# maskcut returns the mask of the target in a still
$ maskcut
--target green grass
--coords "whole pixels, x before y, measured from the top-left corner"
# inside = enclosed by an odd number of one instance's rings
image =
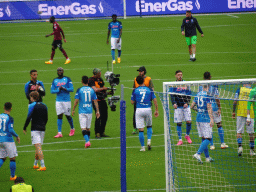
[[[33,185],[35,191],[116,191],[120,189],[119,109],[115,112],[109,111],[109,118],[105,132],[112,137],[108,139],[94,140],[94,124],[92,122],[91,137],[92,148],[84,150],[84,142],[79,126],[78,114],[74,118],[74,124],[77,132],[73,138],[68,137],[69,127],[68,123],[64,118],[63,125],[64,138],[56,139],[52,138],[57,132],[57,118],[55,110],[55,95],[50,94],[50,86],[53,79],[57,76],[56,69],[60,66],[64,68],[64,74],[72,79],[75,90],[81,86],[81,75],[91,76],[93,68],[101,68],[103,74],[107,71],[106,62],[111,62],[110,47],[106,42],[108,20],[88,20],[86,21],[59,21],[60,25],[64,30],[67,41],[63,46],[72,61],[69,65],[64,65],[65,59],[59,50],[56,51],[53,65],[45,65],[44,62],[50,58],[52,37],[47,38],[43,37],[52,32],[52,25],[46,22],[36,23],[1,24],[0,39],[1,44],[0,59],[0,84],[1,90],[0,97],[1,105],[8,101],[13,103],[12,115],[15,121],[14,128],[21,138],[21,142],[18,146],[17,168],[16,174],[25,178],[26,182]],[[143,65],[147,67],[147,75],[152,78],[156,91],[162,91],[162,81],[175,81],[174,73],[177,69],[183,70],[184,80],[202,80],[204,71],[210,71],[214,79],[230,79],[253,78],[255,74],[256,53],[255,48],[256,37],[255,28],[256,14],[237,14],[238,18],[222,15],[196,16],[206,37],[198,37],[196,62],[192,63],[188,61],[189,57],[185,38],[181,35],[180,28],[183,17],[134,18],[123,20],[122,53],[122,63],[114,65],[114,73],[121,73],[121,83],[126,87],[132,88],[134,77],[138,75],[137,69]],[[131,136],[133,107],[130,102],[131,89],[125,88],[125,98],[127,106],[127,190],[156,190],[165,191],[165,178],[163,113],[159,100],[160,116],[153,119],[153,128],[154,132],[152,140],[153,149],[144,153],[139,152],[140,146],[138,136]],[[49,110],[49,120],[43,147],[47,172],[38,172],[32,169],[34,158],[34,148],[31,144],[30,134],[24,135],[22,129],[26,118],[28,102],[24,92],[24,84],[30,80],[29,72],[32,68],[38,70],[38,79],[44,82],[46,90],[44,101]],[[220,158],[211,166],[207,165],[199,166],[194,160],[190,165],[186,164],[196,150],[198,146],[185,147],[184,150],[191,150],[189,154],[183,155],[181,161],[187,169],[195,172],[195,176],[180,175],[182,181],[192,183],[191,186],[196,186],[196,182],[200,177],[201,171],[212,171],[215,176],[203,178],[206,183],[217,187],[212,189],[217,191],[237,191],[250,189],[235,187],[236,181],[246,181],[246,176],[240,178],[231,176],[225,172],[223,165],[234,165],[228,169],[234,169],[238,172],[253,170],[255,175],[255,158],[248,161],[245,157],[241,163],[237,161],[225,162],[226,155],[223,151],[217,150]],[[9,181],[9,160],[7,160],[1,168],[0,181],[0,191],[8,191],[13,183]],[[231,148],[226,151],[229,160],[236,159],[236,151],[235,134],[230,135]],[[196,140],[196,133],[195,122],[193,122],[193,136]],[[120,95],[120,84],[117,88],[116,95]],[[204,189],[193,188],[188,190],[200,191]],[[225,184],[234,186],[230,188],[224,188]],[[75,93],[71,93],[73,103]],[[255,176],[250,182],[255,184]],[[177,141],[176,134],[173,142]],[[241,164],[248,165],[244,168]],[[217,181],[212,181],[212,177]]]

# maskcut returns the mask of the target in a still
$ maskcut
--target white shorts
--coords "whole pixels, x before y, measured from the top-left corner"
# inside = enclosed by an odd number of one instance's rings
[[[250,125],[247,125],[246,123],[247,117],[245,117],[237,116],[237,133],[244,133],[244,128],[246,124],[246,129],[247,133],[254,133],[254,120],[255,119],[251,118],[251,122]]]
[[[31,138],[33,146],[35,144],[41,144],[42,146],[45,134],[45,131],[31,131]]]
[[[220,123],[221,121],[221,115],[218,114],[218,111],[213,111],[213,118],[215,123]]]
[[[138,108],[137,107],[135,116],[136,120],[136,128],[144,128],[146,122],[146,124],[147,128],[148,126],[152,126],[152,112],[151,108]]]
[[[92,118],[92,114],[88,114],[82,113],[78,115],[80,116],[79,117],[80,127],[82,128],[86,128],[90,129],[91,125]]]
[[[116,49],[121,50],[121,37],[119,43],[117,43],[118,38],[112,38],[111,36],[111,49]]]
[[[212,138],[212,126],[211,128],[210,123],[200,122],[196,122],[197,126],[197,130],[198,130],[199,137],[210,138]]]
[[[0,159],[8,157],[11,158],[18,156],[17,149],[15,143],[16,142],[0,142]]]
[[[186,107],[188,108],[180,108],[174,109],[174,123],[181,123],[183,121],[191,121],[191,111],[190,107]]]
[[[69,102],[56,102],[56,111],[57,115],[64,114],[70,116],[71,112],[71,101],[67,101]]]

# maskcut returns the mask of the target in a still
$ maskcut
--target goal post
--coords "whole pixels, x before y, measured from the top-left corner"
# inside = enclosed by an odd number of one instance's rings
[[[237,128],[237,118],[239,107],[236,108],[236,117],[232,118],[233,107],[234,101],[239,102],[247,102],[249,97],[248,92],[242,97],[236,97],[237,90],[244,86],[251,86],[250,90],[256,86],[256,79],[233,79],[229,80],[213,80],[195,81],[163,82],[163,93],[156,92],[162,101],[164,112],[164,128],[165,152],[166,191],[236,191],[253,190],[256,186],[256,156],[251,156],[251,143],[251,138],[247,132],[246,125],[244,127],[244,132],[242,135],[243,140],[242,144],[243,148],[243,155],[238,157]],[[179,141],[176,129],[177,125],[174,121],[174,109],[171,100],[171,95],[176,95],[185,96],[182,93],[172,92],[172,87],[184,89],[190,89],[190,106],[203,84],[209,87],[213,86],[217,87],[218,95],[211,95],[212,100],[219,99],[221,108],[221,125],[224,131],[223,135],[226,143],[229,147],[225,149],[221,149],[221,143],[219,140],[219,128],[215,122],[212,128],[213,141],[216,148],[213,150],[209,150],[210,157],[214,158],[214,162],[206,162],[203,152],[201,156],[204,164],[200,164],[192,157],[197,151],[202,141],[199,137],[196,125],[196,118],[197,112],[191,109],[192,127],[190,132],[190,136],[193,142],[190,145],[184,138],[186,131],[186,122],[182,122],[182,133],[183,144],[178,146],[177,143]],[[253,99],[249,101],[255,102]]]

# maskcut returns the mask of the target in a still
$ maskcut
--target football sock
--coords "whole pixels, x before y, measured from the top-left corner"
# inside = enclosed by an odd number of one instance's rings
[[[205,139],[201,144],[197,153],[200,154],[205,150],[210,142],[208,139]]]
[[[144,131],[140,131],[139,134],[139,139],[142,147],[143,145],[144,147]]]
[[[191,60],[193,58],[191,54],[190,56]]]
[[[51,57],[50,61],[52,61],[55,54],[55,49],[52,49]]]
[[[190,133],[191,127],[191,123],[187,123],[186,126],[186,134],[189,135]]]
[[[220,139],[221,143],[224,143],[224,131],[222,127],[220,127],[218,128],[218,132]]]
[[[118,57],[122,56],[121,55],[121,50],[118,50]]]
[[[68,57],[64,49],[62,47],[61,51],[66,58],[67,60],[68,58]]]
[[[237,138],[238,146],[239,147],[243,146],[242,145],[242,138]]]
[[[10,161],[10,165],[11,177],[14,177],[15,175],[16,166],[16,162],[12,160]]]
[[[113,49],[111,50],[112,60],[115,60],[115,50]]]
[[[58,131],[59,132],[63,131],[62,130],[62,119],[57,119]]]
[[[44,159],[42,159],[41,161],[40,159],[41,167],[45,167]]]
[[[73,122],[73,120],[71,116],[67,116],[68,121],[70,125],[71,129],[74,129]]]
[[[250,141],[249,145],[250,147],[250,149],[254,149],[254,141]]]
[[[177,130],[178,136],[181,141],[182,138],[182,130],[180,125],[177,125]]]
[[[212,137],[210,141],[210,145],[213,146],[214,145],[213,142],[213,134]]]
[[[0,167],[3,165],[4,161],[3,159],[0,159]]]
[[[38,163],[38,160],[35,159],[34,163],[35,167]]]
[[[195,58],[195,55],[197,54],[192,54],[192,57]]]
[[[148,127],[150,128],[147,128],[147,138],[150,139],[151,139],[152,135],[152,127]]]

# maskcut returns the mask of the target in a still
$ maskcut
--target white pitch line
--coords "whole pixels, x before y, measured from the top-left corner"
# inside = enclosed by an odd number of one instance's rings
[[[176,53],[149,53],[131,54],[121,54],[124,56],[138,56],[155,55],[186,55],[188,54],[183,52],[180,52]],[[256,53],[255,51],[251,51],[249,52],[202,52],[198,54],[254,54]],[[41,61],[49,59],[50,58],[42,58],[38,59],[28,59],[16,60],[12,60],[0,61],[0,63],[15,62],[22,62],[33,61],[37,61],[41,60]],[[86,58],[103,57],[110,57],[109,53],[108,55],[95,55],[85,56],[87,55],[81,56],[75,56],[71,58]],[[53,59],[63,59],[63,57],[57,57]],[[180,65],[179,63],[178,65]],[[159,64],[158,66],[160,66]],[[194,66],[194,63],[193,64]]]
[[[232,14],[227,14],[227,16],[234,17],[235,18],[239,18],[239,17]]]

